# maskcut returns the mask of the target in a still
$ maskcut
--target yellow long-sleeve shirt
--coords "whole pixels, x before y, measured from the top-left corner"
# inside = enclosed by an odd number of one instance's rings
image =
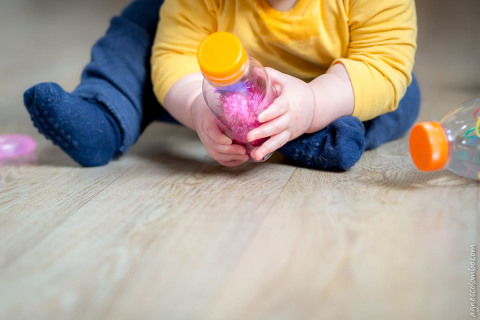
[[[152,80],[158,100],[163,104],[167,93],[176,82],[186,75],[200,71],[196,58],[197,46],[206,36],[215,31],[228,31],[240,38],[248,53],[264,65],[299,78],[307,82],[325,73],[331,65],[340,62],[346,67],[353,87],[355,103],[353,115],[364,121],[395,109],[410,83],[416,47],[417,26],[414,0],[300,0],[288,11],[280,12],[272,8],[266,0],[166,0],[160,10],[160,20],[152,52]]]

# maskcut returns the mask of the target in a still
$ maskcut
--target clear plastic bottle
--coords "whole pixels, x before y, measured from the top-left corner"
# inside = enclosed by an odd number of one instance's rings
[[[480,180],[480,98],[476,98],[465,102],[445,115],[439,122],[432,121],[419,123],[413,127],[410,136],[410,151],[412,159],[417,168],[423,171],[431,171],[443,169],[447,169],[463,177]]]
[[[231,33],[225,32],[216,32],[211,34],[202,41],[198,49],[197,56],[200,67],[204,76],[203,87],[203,94],[207,104],[217,118],[220,129],[237,144],[244,146],[249,154],[253,148],[261,145],[267,139],[259,139],[251,142],[247,141],[247,133],[261,124],[258,120],[258,115],[270,105],[278,95],[271,84],[264,68],[258,61],[248,55],[239,39]]]

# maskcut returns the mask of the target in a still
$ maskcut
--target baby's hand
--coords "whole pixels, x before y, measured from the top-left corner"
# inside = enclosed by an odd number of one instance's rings
[[[244,147],[236,144],[232,144],[232,140],[222,133],[216,122],[216,118],[212,112],[208,107],[201,96],[192,106],[192,119],[196,131],[201,141],[207,150],[208,154],[215,160],[221,164],[228,167],[233,167],[238,166],[249,160],[249,158]]]
[[[259,147],[251,151],[251,157],[259,161],[267,155],[283,146],[287,142],[296,138],[305,133],[311,125],[314,114],[315,101],[311,87],[305,82],[299,79],[270,68],[266,68],[270,79],[277,91],[279,95],[269,107],[258,116],[258,120],[262,125],[248,133],[247,138],[250,142],[257,139],[271,137]]]

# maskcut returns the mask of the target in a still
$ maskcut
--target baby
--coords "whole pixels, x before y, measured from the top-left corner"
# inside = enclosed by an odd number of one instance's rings
[[[356,163],[365,149],[370,149],[401,136],[412,126],[418,114],[420,102],[419,88],[412,74],[416,42],[416,18],[414,0],[389,0],[374,2],[363,0],[340,1],[286,0],[197,0],[135,0],[118,17],[114,17],[106,34],[92,47],[92,61],[85,67],[80,85],[70,94],[54,83],[42,83],[26,91],[23,99],[37,128],[82,166],[102,165],[125,153],[138,138],[143,129],[154,120],[178,122],[196,131],[211,157],[225,166],[237,166],[248,160],[245,150],[223,134],[217,126],[213,115],[206,105],[201,92],[202,77],[196,59],[196,50],[201,40],[214,31],[229,31],[239,37],[248,52],[264,65],[279,95],[269,108],[259,115],[260,127],[251,131],[248,136],[249,141],[271,137],[251,154],[257,160],[276,150],[297,165],[330,170],[346,170]]]

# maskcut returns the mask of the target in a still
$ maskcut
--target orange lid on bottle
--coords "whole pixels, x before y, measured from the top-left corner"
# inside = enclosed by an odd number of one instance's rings
[[[240,78],[243,74],[245,64],[248,60],[247,54],[240,40],[234,35],[228,32],[215,32],[206,37],[199,45],[197,53],[197,57],[201,70],[205,77],[213,82],[224,84],[230,83]]]
[[[411,131],[409,140],[411,157],[416,167],[423,171],[432,171],[442,169],[447,162],[449,154],[449,143],[446,135],[440,123],[436,122],[423,122],[414,126]]]

